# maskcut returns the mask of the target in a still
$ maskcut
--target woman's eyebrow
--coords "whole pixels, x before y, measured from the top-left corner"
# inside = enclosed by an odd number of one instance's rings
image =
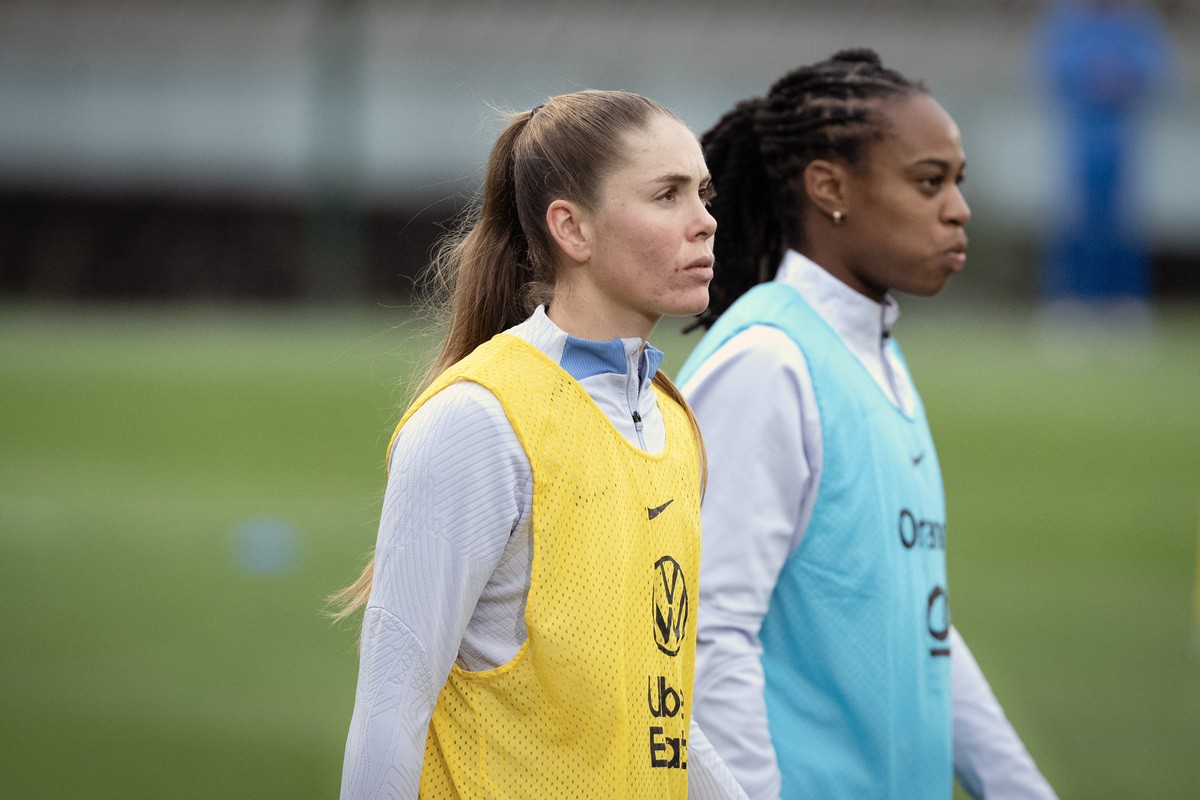
[[[929,157],[913,162],[912,166],[916,167],[923,166],[933,166],[943,170],[947,170],[954,166],[954,162],[944,159],[933,157]],[[961,162],[960,168],[965,168],[966,164],[965,160]]]
[[[650,181],[654,183],[670,184],[687,183],[693,181],[693,176],[681,173],[667,174]],[[699,178],[700,185],[711,181],[711,175],[707,172]]]

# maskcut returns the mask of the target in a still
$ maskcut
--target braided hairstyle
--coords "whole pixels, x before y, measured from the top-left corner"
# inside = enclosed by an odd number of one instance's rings
[[[772,279],[786,248],[800,249],[805,238],[800,215],[806,198],[803,175],[808,164],[816,159],[838,160],[853,165],[884,132],[885,120],[876,112],[881,100],[928,91],[923,85],[884,67],[877,53],[869,49],[842,50],[827,60],[791,71],[775,82],[766,96],[741,102],[700,139],[717,192],[710,211],[719,223],[714,245],[717,270],[710,288],[710,304],[691,327],[709,327],[736,299],[757,284]]]

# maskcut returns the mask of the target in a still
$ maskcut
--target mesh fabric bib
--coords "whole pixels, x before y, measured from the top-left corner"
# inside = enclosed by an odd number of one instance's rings
[[[455,381],[468,380],[486,387],[499,399],[529,459],[533,475],[533,563],[525,616],[527,639],[513,660],[491,671],[467,672],[455,664],[440,694],[428,732],[420,788],[423,798],[665,798],[686,796],[687,741],[694,659],[694,602],[699,559],[699,472],[697,452],[685,411],[660,392],[657,397],[668,431],[663,453],[649,456],[627,442],[574,379],[532,345],[502,333],[445,372],[413,405],[400,425],[430,396]]]
[[[945,559],[946,515],[940,468],[919,395],[911,417],[897,409],[845,343],[792,286],[768,281],[740,297],[703,338],[679,374],[681,384],[726,341],[752,325],[771,325],[785,332],[801,348],[811,379],[821,424],[823,467],[813,512],[802,539],[781,568],[760,631],[768,723],[782,779],[781,797],[832,800],[949,800],[953,791],[949,625]],[[887,345],[903,364],[894,338]]]

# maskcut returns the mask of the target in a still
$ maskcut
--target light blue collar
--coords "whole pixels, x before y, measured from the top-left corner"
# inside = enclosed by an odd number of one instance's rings
[[[605,342],[586,340],[567,335],[559,365],[578,382],[603,373],[627,374],[626,345],[621,339],[615,339]],[[657,372],[664,358],[664,354],[647,342],[643,348],[638,367],[638,381],[643,381]]]

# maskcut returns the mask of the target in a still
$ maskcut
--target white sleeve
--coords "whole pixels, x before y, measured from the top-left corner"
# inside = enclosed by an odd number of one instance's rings
[[[690,724],[687,763],[688,797],[692,800],[747,800],[747,796],[709,742],[693,716]]]
[[[530,464],[496,397],[475,383],[456,383],[433,396],[406,422],[394,444],[376,548],[373,584],[363,623],[358,684],[343,765],[341,797],[345,800],[373,798],[416,798],[428,726],[438,697],[458,653],[464,630],[521,514],[523,491],[531,477]]]
[[[1039,771],[1000,706],[970,651],[953,625],[950,633],[953,712],[953,760],[955,776],[963,790],[978,800],[1056,800],[1056,794]]]
[[[799,541],[811,513],[821,464],[819,420],[806,364],[798,346],[780,330],[765,326],[753,326],[725,343],[683,387],[704,433],[710,476],[702,510],[702,544],[693,714],[734,777],[751,798],[778,798],[782,780],[767,723],[759,631],[780,571]]]

